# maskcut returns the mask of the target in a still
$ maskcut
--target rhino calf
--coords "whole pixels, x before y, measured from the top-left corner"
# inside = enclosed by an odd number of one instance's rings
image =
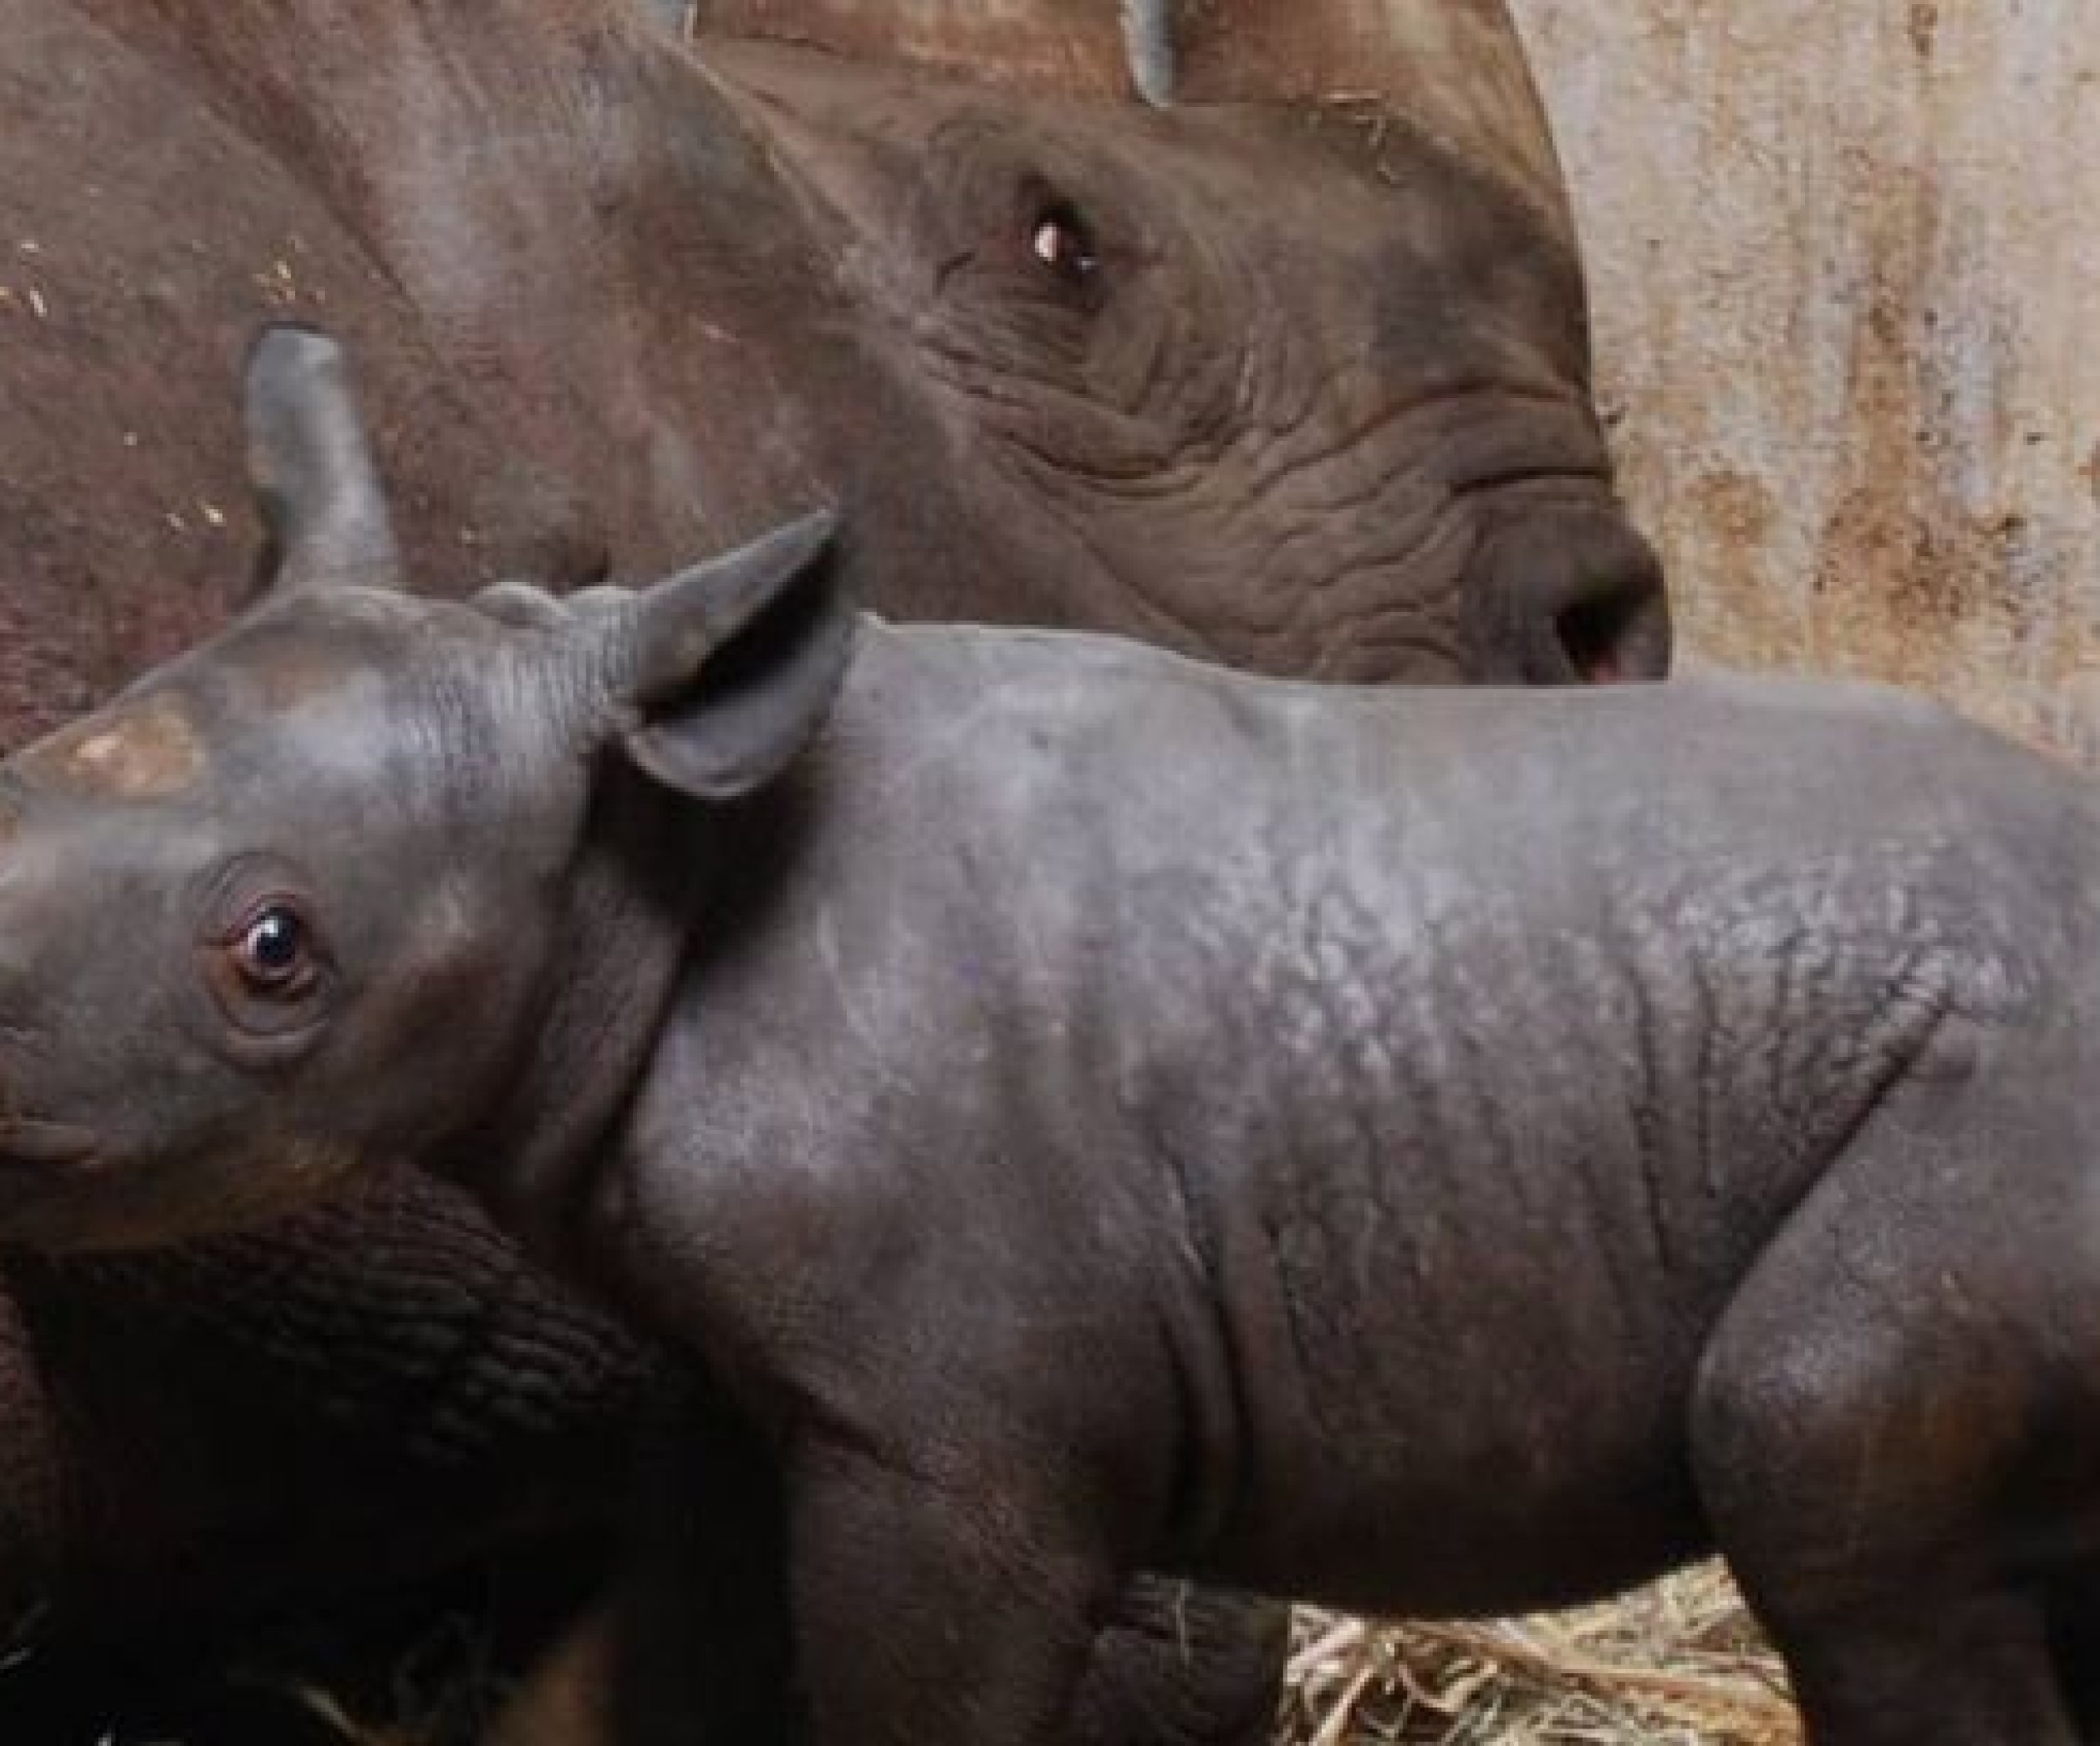
[[[1567,696],[1331,689],[1249,679],[1104,637],[859,624],[839,602],[820,519],[647,590],[563,603],[515,585],[460,605],[409,599],[349,404],[293,340],[260,357],[254,428],[281,559],[274,590],[223,636],[0,768],[0,1228],[43,1246],[155,1240],[252,1217],[400,1154],[467,1175],[503,1218],[686,1343],[744,1402],[778,1463],[782,1624],[813,1741],[1053,1741],[1102,1607],[1139,1566],[1383,1611],[1497,1611],[1576,1600],[1720,1548],[1784,1652],[1818,1746],[2090,1740],[2100,1728],[2100,799],[2078,778],[1935,708],[1869,688],[1730,681]],[[687,1738],[701,1718],[638,1700],[635,1738]],[[733,1680],[692,1699],[737,1717]]]

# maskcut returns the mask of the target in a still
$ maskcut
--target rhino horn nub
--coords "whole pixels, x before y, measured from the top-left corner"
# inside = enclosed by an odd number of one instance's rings
[[[311,327],[286,324],[264,329],[250,353],[245,376],[244,413],[250,476],[268,539],[264,573],[273,592],[335,585],[393,586],[399,581],[399,553],[379,472],[350,384],[343,349],[333,338]]]
[[[1155,107],[1167,107],[1174,101],[1176,72],[1176,56],[1171,13],[1171,0],[1122,0],[1122,14],[1127,56],[1133,84],[1142,99]]]

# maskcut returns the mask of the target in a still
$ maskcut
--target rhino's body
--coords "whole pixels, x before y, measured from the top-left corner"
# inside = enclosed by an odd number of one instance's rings
[[[798,785],[747,836],[711,835],[697,867],[749,869],[696,911],[699,954],[646,1052],[615,1151],[512,1187],[594,1212],[568,1238],[778,1413],[803,1487],[802,1641],[819,1667],[819,1739],[1042,1739],[1091,1585],[1129,1561],[1389,1613],[1517,1610],[1589,1597],[1718,1544],[1787,1650],[1817,1741],[2071,1741],[2065,1694],[2093,1676],[2073,1599],[2100,1551],[2100,796],[2071,773],[1916,702],[1871,692],[1740,682],[1557,700],[1267,687],[1109,641],[922,629],[869,631],[841,705]],[[2049,1607],[2082,1637],[2053,1672],[2041,1643]],[[756,854],[793,817],[792,856]]]
[[[411,563],[453,589],[518,572],[556,584],[639,574],[837,492],[895,563],[869,579],[885,610],[1114,627],[1282,672],[1451,679],[1654,670],[1663,646],[1651,563],[1618,515],[1589,405],[1579,270],[1520,54],[1498,8],[1299,11],[1282,35],[1221,7],[1182,22],[1177,108],[1132,102],[1119,8],[710,8],[690,50],[636,24],[614,0],[512,0],[475,8],[399,0],[23,0],[0,30],[0,744],[18,744],[217,624],[243,593],[247,524],[227,365],[261,314],[300,312],[354,334]],[[647,1360],[592,1313],[527,1285],[447,1190],[346,1202],[290,1241],[312,1264],[287,1280],[264,1249],[124,1271],[72,1265],[45,1286],[49,1314],[0,1325],[9,1482],[0,1501],[0,1593],[62,1635],[173,1612],[197,1621],[418,1563],[542,1514],[544,1473],[595,1456],[604,1473],[562,1493],[587,1520],[608,1493]],[[241,1313],[252,1288],[298,1294],[282,1340]],[[400,1354],[337,1349],[344,1320],[399,1331]],[[404,1405],[463,1427],[441,1449],[401,1430]],[[507,1374],[533,1410],[511,1422],[487,1394]],[[166,1473],[130,1456],[150,1445],[196,1452]],[[253,1396],[273,1404],[253,1423],[216,1403]],[[1295,100],[1345,88],[1360,99],[1334,110]],[[117,1352],[145,1331],[150,1363]]]
[[[623,1160],[579,1157],[599,1192],[537,1177],[564,1204],[602,1203],[623,1274],[655,1275],[728,1355],[814,1355],[814,1415],[871,1438],[893,1404],[835,1352],[853,1312],[944,1385],[935,1422],[993,1424],[1042,1386],[1047,1413],[1092,1412],[1111,1375],[1141,1498],[1173,1502],[1138,1531],[1190,1566],[1262,1587],[1301,1588],[1308,1540],[1326,1599],[1415,1611],[1548,1606],[1689,1551],[1704,1539],[1685,1437],[1695,1363],[1730,1298],[1819,1182],[1840,1195],[1866,1139],[1975,1099],[2015,1039],[2062,1047],[2091,1020],[2100,800],[2067,773],[1893,693],[1720,679],[1537,705],[1505,693],[1397,695],[1248,685],[1109,640],[888,626],[867,630],[833,725],[781,804],[805,822],[788,859],[711,842],[709,855],[757,870],[708,908],[707,942],[646,1063]],[[2024,1159],[1974,1159],[1931,1192],[2012,1206]],[[2071,1085],[2031,1116],[2078,1110]],[[2077,1194],[2082,1160],[2051,1191]]]
[[[404,1150],[474,1184],[506,1224],[624,1298],[742,1404],[765,1448],[731,1483],[708,1441],[676,1467],[625,1642],[624,1742],[772,1735],[789,1690],[815,1743],[1059,1740],[1106,1600],[1141,1566],[1386,1610],[1499,1610],[1594,1595],[1709,1548],[1725,1553],[1783,1650],[1817,1746],[2073,1745],[2098,1727],[2100,1178],[2094,1156],[2100,794],[2075,774],[1930,707],[1878,690],[1744,680],[1566,697],[1322,687],[1253,679],[1110,638],[863,624],[858,651],[814,522],[635,595],[604,590],[573,605],[515,585],[449,606],[363,584],[394,575],[370,476],[328,466],[330,396],[265,352],[257,430],[307,488],[269,602],[224,637],[5,767],[0,916],[0,1230],[38,1244],[148,1240],[251,1216]],[[762,1646],[696,1687],[687,1675],[726,1599],[690,1498],[740,1496],[768,1546],[734,1590]]]

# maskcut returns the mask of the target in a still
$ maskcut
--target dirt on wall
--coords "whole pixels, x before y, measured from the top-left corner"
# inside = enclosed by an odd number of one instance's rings
[[[1826,0],[1512,0],[1557,134],[1590,266],[1601,386],[1635,513],[1664,549],[1687,647],[1707,659],[1881,676],[1927,687],[2025,734],[2100,761],[2100,0],[1831,6]]]

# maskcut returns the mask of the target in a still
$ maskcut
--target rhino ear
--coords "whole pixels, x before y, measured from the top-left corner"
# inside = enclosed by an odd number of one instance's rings
[[[346,585],[385,587],[399,585],[399,553],[378,471],[349,382],[343,349],[331,337],[309,327],[278,324],[264,329],[251,350],[245,374],[244,408],[249,471],[267,539],[258,572],[273,592]]]
[[[818,513],[787,526],[750,545],[658,584],[635,598],[614,630],[619,698],[632,721],[619,742],[629,759],[658,782],[696,798],[718,801],[749,793],[777,776],[819,729],[838,691],[851,652],[854,622],[838,582],[833,517]]]

